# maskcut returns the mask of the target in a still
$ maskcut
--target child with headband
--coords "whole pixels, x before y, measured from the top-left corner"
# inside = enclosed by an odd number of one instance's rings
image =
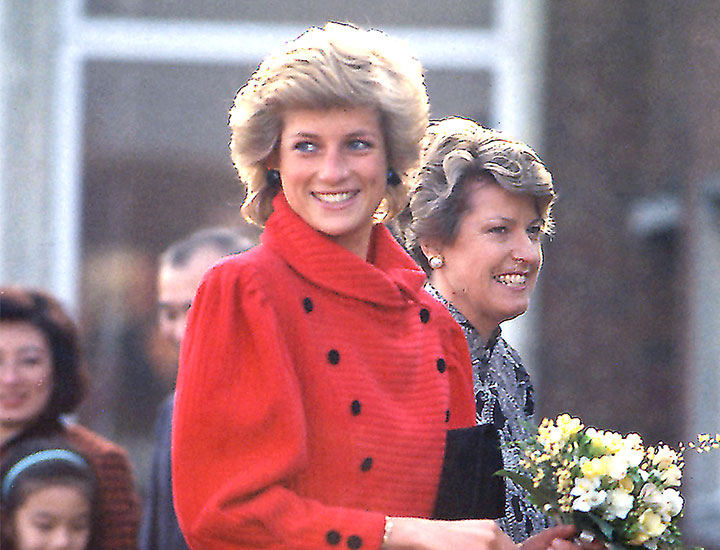
[[[44,439],[33,439],[25,442],[8,455],[0,467],[0,546],[5,550],[89,550],[94,548],[93,539],[97,523],[96,511],[97,483],[94,473],[85,458],[65,445]]]

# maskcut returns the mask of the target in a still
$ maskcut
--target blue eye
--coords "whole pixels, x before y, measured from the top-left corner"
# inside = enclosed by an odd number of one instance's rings
[[[363,139],[354,139],[350,141],[348,145],[350,149],[357,150],[365,150],[371,148],[372,146],[371,142]]]
[[[313,152],[316,148],[315,144],[309,141],[300,141],[294,144],[293,149],[302,152]]]
[[[529,227],[527,231],[528,235],[533,239],[536,240],[540,238],[542,234],[542,227],[538,224]]]

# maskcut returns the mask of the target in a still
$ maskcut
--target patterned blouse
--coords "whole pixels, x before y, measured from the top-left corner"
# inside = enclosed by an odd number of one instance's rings
[[[446,307],[464,331],[472,358],[476,404],[476,416],[478,424],[493,424],[498,431],[502,447],[504,468],[517,471],[520,458],[517,451],[504,445],[509,441],[523,439],[528,435],[523,423],[531,422],[534,411],[534,390],[528,374],[517,353],[502,337],[499,327],[486,343],[470,322],[450,303],[441,296],[437,290],[428,283],[425,289]],[[500,527],[518,544],[552,524],[529,500],[525,491],[506,478],[505,516],[498,520]]]

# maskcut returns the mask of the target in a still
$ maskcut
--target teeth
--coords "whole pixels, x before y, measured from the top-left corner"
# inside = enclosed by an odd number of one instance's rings
[[[495,279],[500,282],[507,285],[521,285],[526,283],[527,279],[527,274],[514,274],[505,274],[496,276]]]
[[[312,193],[314,197],[320,200],[325,202],[336,203],[344,201],[350,199],[358,192],[354,191],[344,192],[322,193],[316,192]]]

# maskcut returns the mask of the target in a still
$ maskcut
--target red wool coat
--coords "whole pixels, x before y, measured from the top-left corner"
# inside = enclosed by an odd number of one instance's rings
[[[205,276],[191,309],[181,356],[173,429],[173,484],[180,525],[193,550],[362,548],[376,550],[381,546],[385,515],[428,517],[432,513],[442,464],[446,430],[475,424],[470,359],[462,332],[442,306],[422,290],[424,275],[382,225],[374,226],[368,263],[309,227],[291,210],[280,193],[259,247],[217,263]]]

